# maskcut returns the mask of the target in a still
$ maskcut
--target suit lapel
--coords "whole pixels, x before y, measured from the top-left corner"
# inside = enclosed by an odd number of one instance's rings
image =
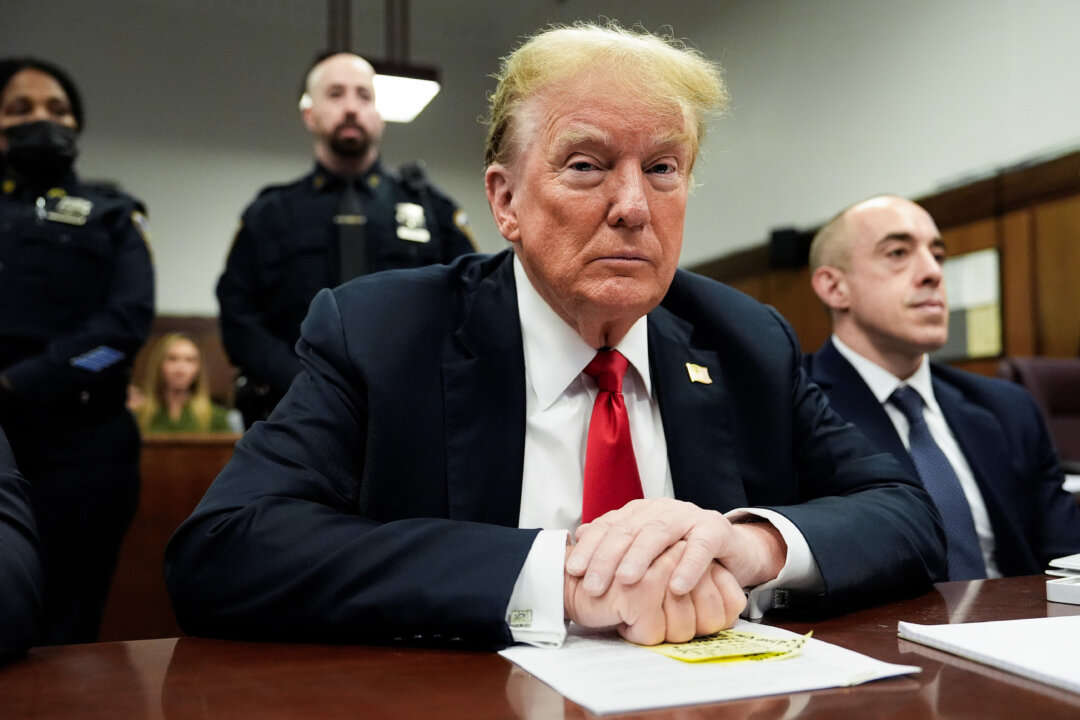
[[[1021,559],[1022,549],[1028,547],[1020,518],[1016,515],[1011,497],[1020,492],[1012,475],[1012,463],[1007,451],[1010,446],[1002,428],[992,414],[982,407],[968,401],[958,389],[935,376],[933,382],[935,396],[977,482],[990,518],[995,538],[999,568],[1007,574],[1016,572],[1015,563],[1022,563],[1019,567],[1031,572],[1040,570],[1033,558]]]
[[[508,252],[496,269],[464,293],[464,321],[455,334],[455,346],[443,363],[443,375],[447,453],[447,486],[450,517],[510,526],[518,524],[524,450],[525,402],[525,371],[511,256]]]
[[[844,358],[829,339],[813,357],[810,378],[825,391],[833,408],[843,417],[858,428],[875,446],[894,455],[914,478],[918,475],[910,456],[887,413],[855,368]]]
[[[735,454],[733,424],[729,394],[718,353],[712,350],[693,347],[691,340],[693,327],[661,306],[650,313],[648,320],[650,371],[657,400],[660,406],[675,496],[700,506],[724,509],[748,505]],[[686,363],[706,368],[713,383],[692,382]]]

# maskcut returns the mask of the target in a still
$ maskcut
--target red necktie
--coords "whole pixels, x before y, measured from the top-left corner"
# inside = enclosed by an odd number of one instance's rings
[[[621,389],[622,381],[628,366],[628,360],[615,350],[600,350],[584,371],[596,380],[599,388],[590,420],[585,463],[582,520],[587,523],[611,510],[620,508],[631,500],[643,497],[629,426],[629,420]]]

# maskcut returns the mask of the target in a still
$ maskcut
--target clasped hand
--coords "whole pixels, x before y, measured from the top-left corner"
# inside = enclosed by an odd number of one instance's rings
[[[719,512],[702,509],[690,503],[669,499],[635,500],[576,529],[576,545],[568,548],[564,576],[564,607],[568,618],[585,627],[616,626],[622,636],[633,642],[648,645],[663,642],[682,642],[732,625],[747,604],[743,589],[776,577],[787,551],[779,532],[769,523],[734,525]]]

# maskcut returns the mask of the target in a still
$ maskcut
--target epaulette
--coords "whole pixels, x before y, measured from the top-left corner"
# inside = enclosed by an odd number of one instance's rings
[[[82,180],[81,185],[85,190],[108,199],[125,200],[134,204],[141,212],[146,213],[145,204],[139,199],[127,192],[116,182],[105,180]]]
[[[265,186],[258,191],[256,197],[260,198],[266,195],[277,192],[287,190],[294,187],[300,183],[307,182],[309,178],[306,175],[304,178],[284,183],[273,184]]]
[[[82,180],[81,185],[86,189],[97,194],[110,198],[129,197],[129,195],[123,191],[118,183],[106,180]]]

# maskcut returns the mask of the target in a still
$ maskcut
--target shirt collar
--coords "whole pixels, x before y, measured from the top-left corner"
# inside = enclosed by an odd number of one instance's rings
[[[871,360],[863,356],[845,344],[834,334],[831,339],[838,352],[851,363],[880,403],[884,404],[896,389],[902,386],[909,386],[915,389],[923,399],[925,405],[935,413],[940,413],[933,389],[928,357],[924,354],[918,369],[904,382]]]
[[[596,349],[589,346],[548,304],[534,288],[516,254],[513,261],[526,370],[535,392],[541,408],[545,409],[551,406],[581,374],[583,370],[596,354]],[[640,377],[646,392],[651,395],[651,379],[649,374],[647,316],[643,316],[632,327],[616,348],[624,355]]]
[[[330,171],[316,161],[314,170],[311,176],[311,186],[317,192],[321,192],[334,190],[344,185],[344,179]],[[373,192],[383,181],[386,174],[380,160],[376,159],[375,163],[365,172],[358,177],[359,181],[358,186]]]

